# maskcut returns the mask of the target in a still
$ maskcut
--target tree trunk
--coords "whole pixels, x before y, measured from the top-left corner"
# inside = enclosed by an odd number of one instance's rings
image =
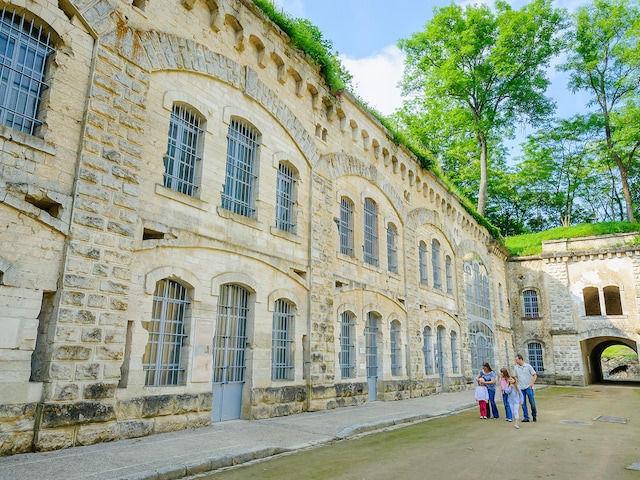
[[[477,134],[477,139],[480,150],[480,181],[478,195],[478,200],[477,209],[480,214],[484,216],[485,215],[487,200],[487,193],[488,169],[487,165],[488,153],[487,137],[483,134]]]
[[[611,129],[608,118],[605,111],[605,131],[607,146],[611,156],[614,160],[620,173],[621,182],[626,206],[626,217],[629,222],[635,222],[632,199],[628,182],[628,169],[618,154],[613,148],[613,143]]]

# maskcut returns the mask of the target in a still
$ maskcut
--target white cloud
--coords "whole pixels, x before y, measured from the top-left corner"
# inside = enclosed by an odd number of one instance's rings
[[[380,52],[368,57],[357,59],[342,55],[339,57],[346,68],[353,76],[354,91],[369,104],[385,115],[393,113],[402,103],[401,91],[397,84],[403,77],[405,55],[394,45],[386,47]]]

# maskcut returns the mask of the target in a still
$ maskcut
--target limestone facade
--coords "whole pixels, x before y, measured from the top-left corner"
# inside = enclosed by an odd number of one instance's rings
[[[0,1],[6,25],[18,18],[49,33],[53,49],[47,62],[37,119],[42,124],[30,134],[5,124],[0,129],[0,454],[50,450],[197,427],[228,418],[255,419],[381,401],[390,401],[467,388],[482,361],[511,366],[514,352],[535,338],[544,344],[545,371],[579,384],[584,354],[579,345],[591,338],[576,326],[569,287],[561,299],[548,300],[542,286],[569,285],[573,274],[565,262],[539,258],[507,262],[506,252],[431,172],[422,168],[407,149],[392,142],[390,133],[348,95],[329,92],[316,66],[289,45],[288,38],[248,0],[71,0],[59,1]],[[543,318],[527,324],[514,314],[520,290],[533,284],[538,290]],[[638,328],[634,275],[625,276],[623,310],[629,312],[619,328]],[[619,257],[635,269],[634,254]]]

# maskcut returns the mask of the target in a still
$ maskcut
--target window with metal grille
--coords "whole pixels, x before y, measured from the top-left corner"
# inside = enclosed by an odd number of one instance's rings
[[[397,376],[402,374],[402,357],[401,352],[400,329],[400,323],[396,321],[391,322],[390,335],[390,355],[391,371],[392,375]]]
[[[432,239],[432,263],[433,283],[433,287],[436,289],[442,290],[441,267],[440,243],[436,239]]]
[[[390,222],[387,227],[387,253],[388,271],[394,273],[398,273],[398,263],[397,240],[397,230],[395,226]]]
[[[278,299],[275,303],[275,309],[273,317],[272,344],[272,380],[289,380],[293,379],[294,368],[293,359],[293,344],[294,318],[293,305],[286,300]]]
[[[366,370],[368,378],[377,377],[378,365],[377,353],[378,345],[378,324],[380,317],[373,312],[369,312],[367,315],[367,322],[365,326],[365,341],[366,346],[365,350],[366,354]]]
[[[528,344],[528,356],[529,362],[533,368],[537,373],[544,372],[543,355],[541,343],[533,342]]]
[[[255,213],[254,202],[255,204],[254,193],[256,177],[254,173],[258,146],[258,134],[256,130],[247,124],[233,118],[230,124],[227,137],[227,153],[226,176],[222,197],[222,208],[243,216],[251,218]]]
[[[184,369],[181,363],[181,355],[183,343],[185,337],[184,328],[186,310],[189,303],[187,299],[187,291],[184,286],[173,280],[164,279],[157,282],[153,300],[152,318],[149,324],[149,338],[143,358],[143,369],[145,373],[145,385],[152,386],[181,385],[185,383],[184,374]]]
[[[446,288],[447,294],[453,294],[453,276],[452,261],[450,256],[446,256],[445,261]]]
[[[217,327],[213,342],[213,383],[237,383],[244,382],[244,378],[246,366],[246,353],[249,292],[241,286],[230,284],[221,285],[217,311]]]
[[[47,59],[54,50],[50,36],[43,29],[14,12],[3,8],[0,13],[0,123],[28,134],[33,135],[42,122],[38,119],[39,109],[43,92],[49,86],[44,82],[47,68]]]
[[[487,362],[494,365],[494,337],[493,332],[490,327],[483,322],[479,321],[474,321],[469,324],[469,342],[471,353],[472,371],[476,372],[481,370],[483,363]]]
[[[427,270],[428,272],[427,257],[427,247],[425,241],[420,241],[419,246],[419,265],[420,283],[426,285],[428,282],[428,275]]]
[[[366,263],[376,266],[379,264],[378,253],[378,209],[376,203],[370,198],[366,198],[364,205],[364,259]]]
[[[523,291],[524,315],[527,318],[539,318],[538,304],[538,300],[537,291],[531,289]]]
[[[459,358],[458,345],[457,336],[456,332],[451,331],[450,333],[451,351],[452,371],[455,375],[459,373]]]
[[[467,311],[470,315],[486,319],[490,319],[490,302],[488,278],[481,269],[479,263],[475,260],[471,262],[464,262],[463,268],[465,275],[466,291]]]
[[[433,352],[433,336],[431,328],[429,326],[425,326],[423,333],[423,350],[425,369],[425,375],[431,375],[434,373]]]
[[[353,313],[349,312],[344,312],[341,314],[340,335],[340,365],[342,378],[350,378],[354,376],[355,372],[355,337],[354,333],[355,329],[355,317]]]
[[[620,294],[620,290],[618,286],[607,286],[603,288],[606,315],[623,315],[623,313]]]
[[[276,202],[276,228],[289,233],[295,233],[294,205],[295,201],[294,196],[295,192],[296,174],[295,170],[287,164],[280,162],[277,175]]]
[[[174,104],[170,119],[167,148],[164,158],[164,186],[171,189],[187,195],[194,196],[197,190],[196,179],[197,164],[201,159],[198,155],[203,132],[199,115],[184,106]]]
[[[346,255],[353,257],[354,255],[354,204],[348,197],[341,197],[339,229],[340,243],[340,253]]]

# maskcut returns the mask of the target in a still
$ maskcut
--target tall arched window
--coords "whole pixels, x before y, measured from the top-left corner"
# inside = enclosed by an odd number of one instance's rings
[[[297,173],[291,166],[280,161],[277,175],[276,188],[276,228],[285,232],[291,233],[295,233],[296,229],[294,206],[295,204],[295,189]]]
[[[425,367],[425,375],[432,375],[434,372],[433,344],[433,335],[432,330],[429,326],[425,326],[423,332],[423,351]]]
[[[397,230],[394,224],[389,223],[387,229],[387,255],[388,271],[394,273],[398,273],[398,260],[397,237]]]
[[[458,346],[457,333],[452,330],[450,334],[451,350],[452,371],[455,375],[459,373],[459,357]]]
[[[355,376],[355,317],[353,313],[347,311],[341,314],[340,335],[340,365],[342,378],[350,378]]]
[[[474,321],[469,324],[469,332],[472,367],[473,372],[478,372],[481,370],[483,363],[487,362],[492,365],[495,363],[494,358],[494,336],[492,331],[484,322],[478,321]]]
[[[451,257],[447,255],[445,259],[445,263],[446,285],[446,290],[447,294],[453,294],[453,270]]]
[[[390,353],[391,373],[394,377],[402,374],[402,353],[400,335],[400,323],[395,320],[391,322],[390,331]]]
[[[538,297],[537,292],[531,288],[527,290],[523,291],[523,295],[524,315],[525,318],[539,318]]]
[[[544,372],[543,353],[541,344],[536,342],[528,343],[528,358],[529,362],[536,372],[539,373]]]
[[[348,197],[341,197],[339,228],[340,244],[340,254],[347,255],[353,257],[354,255],[354,204]]]
[[[488,278],[484,270],[477,261],[464,262],[464,266],[466,289],[467,312],[471,315],[484,319],[491,320],[489,286]]]
[[[294,322],[295,318],[294,307],[290,302],[279,298],[275,303],[275,308],[273,316],[272,341],[272,380],[290,380],[293,378],[294,368],[293,356]]]
[[[441,265],[440,243],[436,239],[432,239],[432,265],[433,283],[433,287],[437,289],[442,290]]]
[[[54,50],[49,34],[45,32],[43,28],[36,25],[15,12],[3,8],[0,12],[0,123],[7,126],[31,135],[35,133],[37,127],[42,124],[38,117],[43,92],[48,86],[44,83],[47,67],[47,60]]]
[[[152,319],[148,324],[149,338],[143,358],[143,368],[145,372],[145,385],[154,386],[180,385],[185,383],[184,372],[181,355],[185,335],[185,320],[188,304],[186,287],[173,280],[163,279],[156,283],[153,300]]]
[[[598,288],[594,287],[585,287],[583,290],[583,296],[585,311],[585,316],[601,316],[601,309]]]
[[[366,198],[364,205],[364,259],[366,263],[376,266],[379,264],[378,253],[378,205],[370,198]]]
[[[255,189],[256,177],[255,173],[259,143],[258,142],[258,132],[248,124],[237,119],[232,119],[228,129],[227,142],[227,154],[226,175],[222,198],[222,208],[246,217],[253,217],[255,210]]]
[[[605,303],[605,307],[606,315],[623,315],[622,305],[621,302],[620,291],[618,286],[606,286],[603,290]]]
[[[428,282],[428,275],[427,270],[428,272],[427,257],[427,246],[424,241],[420,241],[419,246],[419,267],[420,283],[426,285]]]
[[[198,186],[197,171],[200,167],[200,160],[201,142],[203,137],[202,120],[196,112],[183,105],[174,104],[170,119],[166,154],[164,158],[164,186],[171,189],[190,196],[195,196]]]

